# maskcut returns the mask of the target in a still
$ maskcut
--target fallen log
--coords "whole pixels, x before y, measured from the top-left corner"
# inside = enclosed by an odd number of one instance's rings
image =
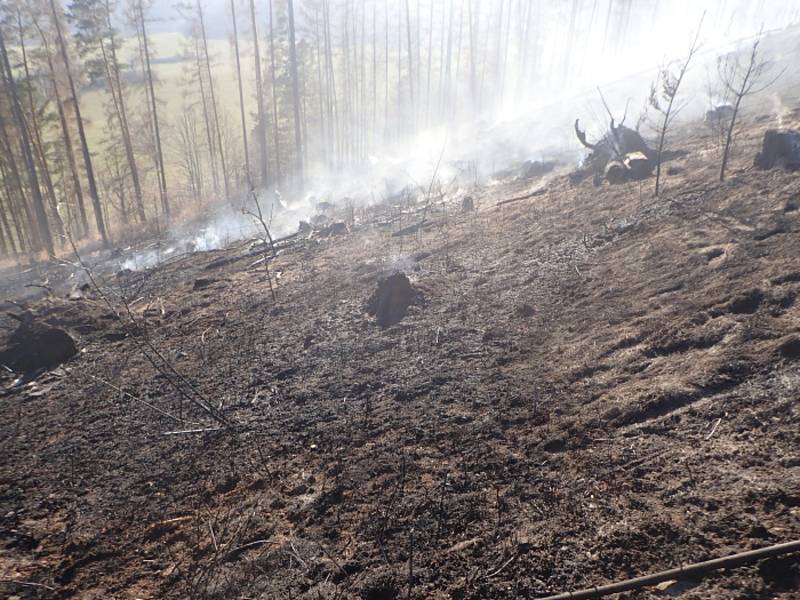
[[[502,200],[497,203],[497,206],[500,206],[512,203],[521,201],[542,195],[548,190],[545,188],[540,188],[536,190],[525,195],[508,199]]]
[[[737,567],[752,563],[762,559],[791,553],[800,552],[800,539],[755,550],[735,554],[727,557],[714,559],[606,585],[574,592],[568,592],[547,597],[542,600],[588,600],[652,586],[665,581],[684,579],[722,569]]]

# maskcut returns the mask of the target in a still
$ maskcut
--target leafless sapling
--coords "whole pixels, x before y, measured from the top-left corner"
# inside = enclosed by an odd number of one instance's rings
[[[745,60],[737,53],[732,53],[718,59],[718,70],[721,82],[733,99],[733,110],[728,127],[723,152],[719,179],[724,182],[729,160],[729,156],[734,132],[742,102],[746,98],[764,91],[775,83],[784,73],[785,69],[765,82],[764,79],[773,65],[761,55],[762,34],[759,34],[754,40]]]
[[[649,99],[649,106],[654,109],[659,116],[658,122],[659,138],[656,156],[656,169],[655,196],[659,197],[661,180],[661,170],[667,133],[674,120],[685,107],[687,103],[678,104],[676,101],[680,87],[683,82],[692,60],[699,49],[699,38],[703,20],[701,17],[700,24],[685,59],[675,64],[665,66],[661,69],[657,78],[652,84]]]
[[[269,259],[277,256],[273,238],[270,231],[268,222],[262,210],[256,191],[252,188],[250,194],[252,197],[255,211],[249,209],[246,205],[242,208],[242,212],[252,218],[260,225],[263,230],[263,237],[261,238],[263,250],[263,261],[273,303],[276,303],[276,295],[272,281],[269,266]],[[271,253],[271,257],[267,253]]]

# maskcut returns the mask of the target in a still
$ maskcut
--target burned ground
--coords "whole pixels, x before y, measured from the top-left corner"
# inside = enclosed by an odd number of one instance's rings
[[[298,241],[270,263],[278,301],[273,303],[262,265],[241,246],[183,257],[143,274],[125,273],[110,282],[125,293],[140,329],[125,328],[94,290],[69,300],[59,291],[29,307],[41,321],[68,331],[77,339],[81,354],[35,381],[0,397],[4,417],[0,437],[0,590],[4,596],[108,598],[524,598],[586,587],[800,537],[800,216],[797,173],[751,169],[762,131],[754,127],[737,147],[741,169],[717,184],[715,154],[701,136],[687,137],[663,198],[652,199],[649,182],[597,187],[556,176],[543,194],[499,205],[541,184],[535,180],[469,191],[476,210],[462,213],[460,199],[428,211],[428,225],[398,236],[421,216],[367,213],[347,235]],[[800,586],[797,558],[776,559],[683,585],[682,598],[795,598]],[[409,305],[401,321],[382,329],[365,309],[380,280],[402,270],[426,301]],[[224,427],[186,402],[140,353],[146,338],[232,426]]]

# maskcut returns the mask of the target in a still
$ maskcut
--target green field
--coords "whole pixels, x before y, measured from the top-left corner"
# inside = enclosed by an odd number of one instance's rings
[[[156,85],[159,119],[167,171],[172,183],[170,187],[178,189],[182,185],[178,164],[181,150],[177,134],[178,121],[186,107],[199,102],[199,86],[192,79],[197,67],[188,52],[190,40],[180,33],[153,34],[150,39]],[[228,123],[230,134],[240,140],[239,101],[233,47],[227,40],[208,40],[217,105],[221,120]],[[113,136],[118,136],[118,132],[109,129],[105,105],[111,101],[108,90],[90,86],[81,93],[80,102],[92,154],[101,159],[106,140]],[[254,126],[253,115],[256,109],[254,77],[254,63],[250,47],[243,43],[241,49],[245,99],[249,130]],[[128,107],[133,114],[131,118],[134,144],[141,141],[141,126],[146,109],[145,85],[137,83],[126,87]],[[136,38],[125,40],[119,58],[131,68],[138,78],[143,77],[138,58]],[[103,171],[103,160],[98,160],[97,169]],[[203,118],[199,106],[196,115]]]

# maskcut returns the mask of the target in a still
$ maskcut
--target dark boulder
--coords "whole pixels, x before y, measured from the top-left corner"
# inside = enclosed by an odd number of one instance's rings
[[[754,161],[756,167],[762,169],[769,169],[780,167],[792,170],[800,169],[800,132],[792,130],[778,130],[772,129],[765,132],[762,147],[762,151],[758,153]]]
[[[29,372],[44,368],[51,368],[57,366],[77,354],[78,350],[74,341],[70,335],[63,330],[36,322],[30,314],[26,312],[23,316],[11,315],[21,323],[7,340],[6,347],[0,351],[0,363],[17,372]]]
[[[734,107],[729,104],[720,104],[707,111],[703,122],[708,126],[714,128],[718,128],[729,125],[734,113]]]
[[[378,282],[378,287],[368,301],[367,308],[368,314],[375,316],[378,323],[381,327],[386,328],[396,324],[405,317],[410,306],[416,304],[421,304],[424,300],[422,293],[414,288],[404,273],[397,273]]]

